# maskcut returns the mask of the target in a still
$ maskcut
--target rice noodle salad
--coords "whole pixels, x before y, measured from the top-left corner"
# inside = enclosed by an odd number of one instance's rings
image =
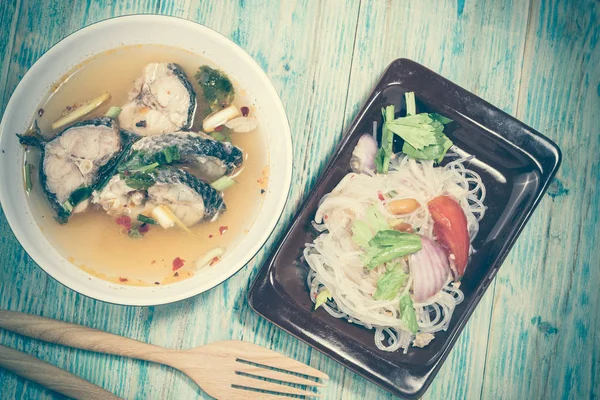
[[[459,286],[472,250],[471,242],[478,233],[479,222],[485,215],[485,187],[479,175],[465,166],[470,158],[462,158],[450,151],[452,143],[443,133],[444,125],[453,122],[438,114],[416,113],[414,94],[409,92],[406,96],[407,116],[395,118],[393,105],[382,110],[384,118],[380,148],[375,140],[376,122],[373,134],[362,135],[354,151],[351,161],[352,172],[348,173],[331,192],[322,198],[312,224],[319,233],[312,243],[306,244],[303,255],[310,268],[307,281],[312,301],[331,315],[374,330],[374,342],[380,350],[393,352],[402,349],[406,353],[410,345],[423,348],[434,339],[435,333],[448,328],[454,309],[464,298]],[[401,153],[392,154],[393,135],[399,136],[404,142]],[[443,158],[446,162],[444,166],[438,164]]]

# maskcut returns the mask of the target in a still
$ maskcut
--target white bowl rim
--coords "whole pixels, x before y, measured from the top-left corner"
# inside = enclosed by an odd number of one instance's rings
[[[20,88],[24,87],[53,51],[69,45],[71,41],[75,41],[82,32],[96,28],[101,25],[120,20],[126,21],[135,19],[160,20],[172,20],[179,24],[185,24],[217,36],[232,46],[232,50],[245,60],[248,66],[252,68],[265,83],[264,88],[273,99],[277,108],[276,112],[282,116],[285,121],[285,132],[280,132],[285,138],[285,156],[287,160],[285,167],[284,188],[278,200],[277,205],[268,223],[268,227],[247,252],[245,257],[235,262],[235,266],[219,280],[198,290],[192,290],[174,294],[147,301],[124,301],[120,299],[117,291],[110,295],[86,293],[77,288],[76,280],[66,276],[56,276],[50,273],[44,266],[44,256],[31,247],[19,222],[4,206],[7,202],[8,197],[4,190],[5,182],[0,174],[0,204],[11,229],[20,244],[39,267],[49,276],[68,288],[80,294],[93,299],[113,304],[131,306],[151,306],[168,304],[187,299],[208,291],[226,281],[238,272],[256,256],[270,237],[281,218],[289,197],[294,166],[292,137],[288,117],[280,97],[271,81],[265,72],[247,52],[226,36],[213,29],[194,21],[179,17],[156,14],[129,14],[100,20],[73,31],[53,45],[38,58],[19,81],[8,102],[3,114],[0,124],[0,146],[4,135],[10,135],[5,130],[7,116],[12,111],[15,95],[20,93]],[[178,283],[174,283],[162,287],[174,286]]]

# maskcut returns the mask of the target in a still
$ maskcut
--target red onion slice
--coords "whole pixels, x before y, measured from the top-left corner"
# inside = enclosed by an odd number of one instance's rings
[[[447,281],[451,272],[447,257],[443,249],[435,242],[428,238],[421,236],[422,245],[422,249],[415,253],[409,255],[409,263],[413,280],[413,300],[416,302],[422,302],[428,299],[437,293],[443,288]]]

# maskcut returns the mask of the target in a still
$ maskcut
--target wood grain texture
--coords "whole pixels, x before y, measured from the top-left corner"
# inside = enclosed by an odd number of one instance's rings
[[[78,1],[73,3],[47,0],[11,0],[0,2],[0,113],[4,110],[11,93],[28,68],[51,46],[72,31],[105,18],[132,13],[159,13],[189,18],[225,34],[246,50],[266,71],[283,100],[292,128],[295,158],[293,188],[281,222],[263,250],[239,273],[209,292],[175,304],[155,307],[124,307],[98,302],[70,291],[46,275],[22,250],[2,215],[0,219],[0,308],[32,313],[81,324],[164,347],[183,349],[225,339],[245,340],[265,346],[322,370],[332,378],[322,392],[326,399],[387,399],[390,395],[258,317],[249,309],[246,298],[249,284],[322,169],[337,142],[388,63],[399,56],[414,59],[496,105],[557,141],[563,150],[564,161],[557,178],[476,311],[425,398],[472,399],[598,398],[600,377],[600,294],[598,198],[600,94],[599,9],[598,1],[485,0],[405,1],[271,1],[255,0],[213,2],[201,0]],[[192,381],[167,367],[47,344],[0,330],[0,342],[51,363],[127,399],[175,399],[208,398]],[[54,393],[0,369],[1,398],[58,399]]]
[[[345,120],[348,125],[379,78],[379,71],[383,71],[392,60],[402,57],[412,59],[419,62],[510,113],[515,114],[527,24],[528,7],[526,2],[506,0],[491,2],[402,2],[402,6],[391,2],[362,2],[350,81]],[[423,398],[437,399],[442,398],[470,399],[479,397],[482,385],[493,295],[491,288],[482,299],[432,386]],[[385,398],[383,393],[370,386],[362,384],[366,389],[364,398]],[[345,388],[340,397],[353,395],[357,388]],[[353,375],[345,369],[342,373]]]
[[[599,308],[600,256],[599,246],[600,227],[598,220],[600,190],[598,186],[600,131],[600,94],[598,90],[600,82],[600,48],[599,3],[594,1],[556,2],[533,1],[531,7],[523,74],[519,92],[517,117],[556,141],[563,151],[563,162],[558,175],[509,258],[498,274],[487,357],[483,394],[490,398],[522,399],[532,397],[566,399],[597,398],[600,373],[598,331],[600,324]]]
[[[307,388],[300,389],[258,378],[273,378],[288,382],[296,381],[301,378],[288,379],[289,375],[267,369],[248,366],[249,363],[271,367],[291,373],[301,374],[325,381],[329,379],[327,375],[309,366],[261,346],[244,341],[220,341],[185,350],[164,348],[80,325],[19,312],[0,310],[0,328],[34,339],[98,353],[115,355],[167,365],[184,373],[207,393],[215,397],[230,399],[243,399],[249,394],[234,386],[244,386],[267,391],[275,391],[288,394],[315,396],[313,388],[324,385],[313,380],[301,379],[300,383]],[[0,365],[22,376],[43,384],[55,391],[81,399],[83,392],[76,392],[77,379],[82,389],[99,399],[100,388],[28,355],[0,345]],[[65,380],[61,383],[52,373],[62,375]],[[29,371],[25,368],[28,364],[31,367]],[[241,364],[240,358],[246,362]],[[252,373],[254,377],[247,376]]]
[[[118,400],[119,398],[107,391],[59,368],[54,366],[28,354],[0,345],[0,367],[12,372],[19,376],[39,384],[56,392],[74,399],[99,400]]]
[[[345,2],[324,2],[315,7],[309,2],[283,2],[277,7],[268,7],[268,2],[248,1],[223,3],[209,2],[196,3],[174,2],[161,4],[163,12],[184,16],[182,10],[188,7],[187,16],[230,37],[252,55],[267,72],[278,90],[287,109],[295,109],[290,118],[296,155],[295,171],[303,171],[301,181],[296,173],[295,192],[290,193],[290,201],[278,230],[252,263],[222,285],[200,296],[168,306],[141,308],[116,306],[97,302],[74,293],[47,277],[26,255],[15,240],[4,218],[2,224],[3,248],[13,252],[2,265],[0,280],[3,294],[0,307],[29,312],[82,324],[165,347],[186,348],[229,338],[248,340],[266,346],[304,362],[311,361],[312,350],[255,315],[246,303],[247,288],[276,238],[280,234],[306,190],[306,176],[315,177],[325,159],[319,140],[334,141],[328,134],[333,130],[341,132],[343,120],[338,110],[343,107],[349,73],[354,30],[358,16],[358,1],[340,8]],[[68,370],[124,398],[208,398],[192,381],[166,367],[114,357],[107,357],[22,339],[12,334],[1,332],[0,342],[14,344],[27,352]],[[43,52],[68,32],[100,19],[133,11],[123,9],[126,2],[96,4],[91,1],[84,6],[79,3],[74,10],[64,9],[63,23],[73,24],[68,28],[45,26],[55,34],[38,39],[33,57],[20,56],[14,69],[22,72],[6,85],[5,92],[11,93],[24,72]],[[0,371],[8,395],[48,398],[52,394]],[[46,3],[33,3],[20,6],[37,19],[47,15]],[[155,12],[156,2],[136,3],[139,12]],[[21,273],[18,282],[13,282],[13,264]],[[304,165],[303,158],[318,157],[319,161]],[[329,368],[341,368],[329,360],[325,360]],[[274,47],[272,31],[278,39]],[[32,295],[37,297],[37,303],[31,300]],[[311,118],[313,126],[305,124]],[[336,74],[328,73],[333,67]]]
[[[9,69],[11,54],[14,42],[15,34],[18,19],[19,1],[5,1],[0,4],[0,21],[2,21],[2,28],[0,31],[0,82],[6,82]],[[3,110],[6,102],[5,97],[4,90],[0,90],[0,110]]]

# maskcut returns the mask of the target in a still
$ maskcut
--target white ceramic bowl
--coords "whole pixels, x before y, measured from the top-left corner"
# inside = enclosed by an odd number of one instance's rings
[[[110,19],[91,25],[72,34],[55,45],[38,60],[21,80],[9,102],[0,126],[0,201],[12,230],[24,248],[40,267],[64,285],[87,296],[108,302],[126,305],[158,305],[184,299],[201,293],[226,280],[251,260],[268,238],[282,213],[291,183],[292,167],[292,146],[290,129],[283,106],[271,82],[253,59],[233,42],[215,31],[193,22],[173,17],[146,15],[136,15]],[[238,82],[254,100],[268,146],[270,170],[270,182],[261,210],[250,230],[236,247],[227,252],[218,267],[183,281],[168,285],[152,287],[123,286],[95,278],[68,262],[46,239],[35,222],[27,203],[22,174],[23,150],[15,133],[24,132],[28,127],[38,106],[53,84],[77,64],[101,52],[117,47],[134,44],[160,44],[178,47],[200,54],[213,61]]]

